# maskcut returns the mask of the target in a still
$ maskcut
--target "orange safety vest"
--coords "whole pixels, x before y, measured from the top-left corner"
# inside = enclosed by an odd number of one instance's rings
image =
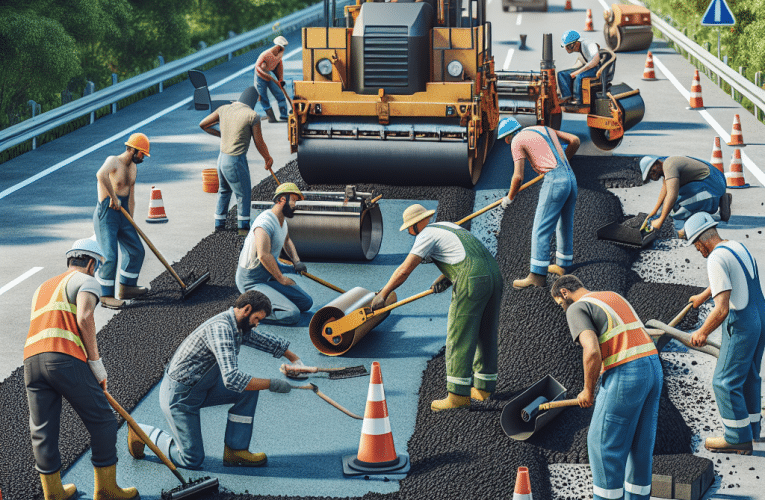
[[[24,359],[44,352],[55,352],[68,354],[86,363],[87,357],[85,348],[79,333],[79,328],[77,322],[77,305],[69,302],[66,292],[66,287],[73,274],[78,271],[69,271],[43,283],[35,292],[32,303],[30,328],[24,349]]]
[[[608,319],[608,329],[598,338],[600,346],[603,366],[601,373],[607,370],[636,359],[658,353],[654,344],[631,305],[619,295],[613,292],[592,292],[579,299],[597,305],[604,311]]]

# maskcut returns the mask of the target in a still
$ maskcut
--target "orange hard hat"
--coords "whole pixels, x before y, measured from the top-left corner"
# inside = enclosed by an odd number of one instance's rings
[[[145,156],[150,157],[149,151],[150,149],[150,143],[148,138],[145,134],[141,133],[133,133],[129,138],[125,145],[133,148],[144,153]]]

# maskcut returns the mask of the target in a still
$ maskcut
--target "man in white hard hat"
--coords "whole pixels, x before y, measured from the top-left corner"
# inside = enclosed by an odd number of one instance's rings
[[[33,298],[30,327],[24,350],[24,377],[30,415],[29,419],[35,465],[39,472],[46,500],[65,500],[74,496],[77,490],[74,484],[62,485],[60,471],[62,465],[59,448],[60,417],[62,406],[62,397],[66,399],[79,415],[89,433],[92,450],[91,460],[95,469],[95,498],[126,499],[138,497],[136,488],[121,489],[116,483],[116,443],[117,421],[103,392],[107,386],[107,374],[99,353],[94,316],[101,292],[101,285],[92,277],[105,258],[101,249],[94,239],[76,240],[66,255],[68,268],[66,272],[48,280],[37,289]]]
[[[280,120],[287,120],[288,112],[286,101],[281,89],[285,84],[283,77],[283,67],[282,58],[288,42],[284,36],[279,36],[274,39],[274,47],[263,51],[257,59],[255,67],[255,85],[260,95],[261,104],[268,117],[269,124],[277,122],[267,93],[269,89],[278,103],[280,113]],[[272,80],[270,76],[272,72],[276,77],[277,83]]]

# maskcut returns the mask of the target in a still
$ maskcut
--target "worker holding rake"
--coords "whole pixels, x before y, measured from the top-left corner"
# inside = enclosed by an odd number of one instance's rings
[[[401,229],[416,237],[413,247],[405,260],[395,271],[388,282],[374,298],[371,305],[373,310],[383,307],[389,294],[404,283],[413,270],[426,259],[431,260],[443,274],[430,286],[434,293],[440,293],[453,286],[448,318],[446,348],[447,398],[431,402],[431,410],[437,411],[470,406],[471,398],[482,401],[487,399],[495,391],[497,379],[497,347],[499,312],[503,286],[501,274],[496,260],[474,235],[465,229],[451,222],[428,223],[435,210],[426,210],[421,204],[413,204],[404,211]]]

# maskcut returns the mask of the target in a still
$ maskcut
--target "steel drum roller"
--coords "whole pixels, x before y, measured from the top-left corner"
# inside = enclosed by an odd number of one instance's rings
[[[641,6],[612,4],[612,9],[604,12],[605,22],[603,32],[606,43],[614,52],[646,50],[651,44],[653,36],[651,26],[651,12],[646,8]]]
[[[645,110],[644,102],[640,94],[636,94],[617,99],[617,102],[623,114],[623,123],[622,125],[624,132],[629,130],[641,122],[644,116]],[[590,137],[594,144],[599,148],[605,150],[612,150],[621,143],[622,137],[614,140],[610,139],[608,130],[601,129],[590,127]],[[610,99],[600,99],[596,99],[595,110],[597,115],[607,117],[611,115],[610,109],[611,103]],[[621,83],[610,86],[609,93],[615,96],[629,92],[633,89],[625,84]]]

